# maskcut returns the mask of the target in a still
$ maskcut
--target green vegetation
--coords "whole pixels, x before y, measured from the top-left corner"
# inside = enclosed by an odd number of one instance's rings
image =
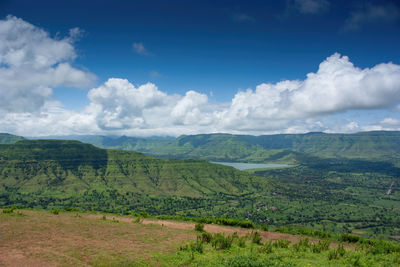
[[[199,158],[214,161],[249,162],[277,162],[288,163],[301,162],[301,158],[309,155],[327,158],[341,158],[398,162],[400,158],[400,132],[380,132],[364,132],[353,134],[329,134],[321,133],[268,135],[258,136],[222,134],[206,134],[186,136],[182,136],[175,139],[171,138],[147,138],[121,137],[117,138],[98,136],[76,136],[79,140],[93,144],[99,147],[138,151],[150,155],[162,157],[189,158]]]
[[[233,168],[209,163],[203,160],[183,159],[162,159],[154,158],[135,152],[102,149],[76,141],[44,140],[24,140],[16,143],[0,145],[0,206],[7,207],[14,205],[31,208],[58,209],[65,207],[125,214],[137,213],[144,218],[147,214],[158,215],[165,219],[169,218],[242,227],[277,230],[283,232],[324,238],[327,232],[338,233],[352,233],[360,236],[398,240],[400,233],[400,193],[398,179],[400,172],[396,165],[390,162],[376,162],[357,159],[324,159],[313,156],[298,157],[299,163],[296,167],[264,170],[254,170],[250,172],[237,171]]]
[[[400,244],[388,241],[367,239],[345,234],[332,238],[310,239],[306,236],[296,237],[287,235],[280,237],[291,239],[274,239],[279,235],[251,230],[241,230],[240,236],[237,232],[232,233],[233,228],[214,226],[214,234],[204,231],[184,230],[187,224],[168,221],[174,226],[164,225],[165,221],[158,221],[159,225],[149,224],[156,221],[145,219],[144,223],[131,223],[136,221],[130,216],[105,215],[96,213],[70,211],[60,212],[58,216],[43,211],[19,210],[20,216],[4,212],[0,213],[0,228],[9,230],[2,232],[3,245],[0,249],[0,263],[7,266],[13,264],[26,265],[30,262],[42,263],[40,265],[71,265],[142,266],[398,266],[400,262]]]
[[[257,231],[244,237],[239,237],[236,233],[226,236],[220,233],[214,234],[203,232],[196,240],[189,245],[182,246],[178,252],[176,257],[180,260],[180,264],[195,266],[398,266],[400,263],[400,245],[385,241],[385,245],[380,242],[372,242],[352,248],[345,249],[344,244],[340,244],[335,247],[330,247],[330,240],[322,240],[310,242],[309,238],[304,238],[294,243],[284,240],[267,241],[263,242]],[[394,246],[389,250],[384,248],[388,246]],[[206,235],[208,239],[202,237]]]
[[[0,133],[0,144],[10,144],[14,143],[18,141],[24,140],[24,138],[19,136],[9,134],[5,133]]]

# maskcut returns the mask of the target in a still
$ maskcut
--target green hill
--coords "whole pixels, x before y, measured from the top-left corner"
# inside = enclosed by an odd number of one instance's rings
[[[65,207],[76,207],[86,210],[90,210],[125,213],[132,212],[145,212],[155,215],[168,215],[190,217],[234,218],[238,220],[251,220],[258,224],[266,224],[278,227],[285,225],[305,227],[342,233],[354,231],[368,237],[379,237],[396,239],[400,234],[400,211],[397,207],[400,199],[399,168],[389,162],[375,162],[356,159],[324,159],[286,150],[278,152],[271,156],[280,159],[289,156],[296,156],[302,163],[290,168],[258,170],[253,173],[239,171],[234,168],[210,163],[200,159],[176,159],[154,158],[137,152],[107,149],[103,149],[77,141],[55,140],[24,140],[11,144],[0,144],[0,206],[8,207],[15,205],[22,207],[51,209]],[[181,139],[183,146],[193,146],[192,153],[201,151],[206,154],[207,149],[223,156],[223,146],[212,147],[213,142],[230,142],[235,143],[239,136],[232,136],[227,140],[225,135],[198,136],[195,143],[191,137],[186,141]]]
[[[0,144],[9,144],[14,143],[21,140],[25,140],[24,139],[23,137],[10,134],[6,133],[0,133]]]
[[[20,199],[23,204],[34,205],[29,201],[36,197],[45,204],[57,202],[68,203],[79,201],[81,205],[98,206],[100,202],[107,206],[123,206],[127,209],[134,203],[143,201],[146,197],[169,197],[214,198],[219,195],[238,196],[269,189],[266,179],[243,172],[238,171],[233,168],[214,164],[201,160],[179,159],[157,159],[133,151],[104,150],[78,141],[42,140],[29,141],[25,140],[14,144],[0,145],[0,192],[3,205]]]
[[[287,163],[302,162],[304,157],[313,156],[328,158],[342,158],[384,161],[389,160],[397,163],[400,158],[400,132],[393,132],[378,131],[374,132],[364,132],[353,134],[331,134],[319,133],[297,134],[285,134],[254,136],[248,135],[214,134],[206,134],[182,136],[175,139],[165,138],[150,138],[120,137],[116,138],[100,136],[77,137],[82,141],[90,143],[100,147],[139,151],[149,155],[161,157],[190,158],[197,158],[214,161],[264,162],[283,162]]]

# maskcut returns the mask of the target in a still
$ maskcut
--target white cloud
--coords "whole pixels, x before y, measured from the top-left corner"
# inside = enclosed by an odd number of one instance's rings
[[[394,21],[400,18],[400,12],[399,8],[395,5],[390,3],[381,5],[374,5],[371,3],[366,3],[358,9],[352,13],[346,21],[344,26],[344,30],[348,31],[352,31],[360,29],[364,24],[379,23],[386,22],[386,23]]]
[[[93,74],[74,68],[70,64],[76,57],[73,41],[78,36],[81,31],[77,28],[71,29],[71,35],[63,39],[57,39],[50,37],[48,33],[41,29],[21,19],[11,16],[7,16],[6,20],[0,20],[0,85],[0,112],[33,112],[39,110],[51,96],[53,87],[62,86],[87,86],[96,78]]]
[[[157,86],[151,83],[135,86],[126,79],[111,78],[101,85],[90,90],[88,94],[90,104],[79,112],[64,109],[61,103],[47,101],[37,112],[8,112],[0,121],[0,130],[23,135],[76,134],[107,134],[139,136],[160,135],[173,135],[221,132],[228,132],[238,134],[297,133],[312,131],[347,132],[375,129],[400,129],[398,118],[388,118],[371,125],[363,125],[353,118],[343,119],[334,123],[329,116],[347,111],[392,108],[400,103],[400,66],[392,63],[381,63],[371,68],[359,69],[350,62],[348,57],[334,54],[321,63],[317,72],[308,74],[304,80],[289,80],[276,83],[262,83],[253,90],[239,91],[229,103],[210,103],[207,95],[189,90],[185,95],[171,94],[159,90]],[[40,88],[41,94],[50,93],[51,89]],[[70,78],[71,82],[76,78]],[[64,78],[63,82],[69,80]]]
[[[325,12],[329,9],[330,5],[330,3],[326,0],[294,0],[294,5],[295,7],[300,13],[305,14],[319,14]]]
[[[107,129],[113,129],[136,128],[145,127],[146,121],[143,115],[143,111],[158,106],[163,106],[167,100],[167,95],[159,90],[154,84],[148,83],[135,88],[128,80],[124,79],[111,78],[104,84],[97,88],[91,89],[88,94],[88,96],[91,101],[90,109],[96,113],[100,128]]]
[[[295,120],[303,119],[355,109],[374,109],[392,106],[400,100],[400,66],[392,63],[380,64],[372,68],[361,69],[354,67],[347,57],[336,53],[321,63],[317,72],[308,74],[306,79],[302,81],[285,81],[274,84],[262,84],[256,87],[255,91],[250,89],[245,92],[240,92],[235,95],[229,108],[220,113],[222,125],[227,129],[273,129],[279,127],[285,128]]]
[[[132,47],[135,52],[140,55],[150,55],[150,54],[144,46],[144,44],[140,42],[137,42],[133,43]]]
[[[184,97],[179,100],[171,111],[171,115],[173,119],[175,124],[191,125],[195,124],[202,125],[206,125],[211,123],[211,118],[202,111],[208,103],[208,99],[207,95],[201,94],[194,91],[188,91]]]

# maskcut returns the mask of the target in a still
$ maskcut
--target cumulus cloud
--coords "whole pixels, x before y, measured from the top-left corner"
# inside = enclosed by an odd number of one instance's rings
[[[159,106],[164,106],[167,99],[167,95],[159,90],[154,84],[150,83],[142,85],[137,88],[126,79],[111,78],[105,83],[99,87],[90,90],[88,96],[91,102],[90,110],[95,113],[101,128],[106,129],[138,128],[145,127],[146,123],[143,113],[144,110]]]
[[[400,18],[400,9],[395,5],[390,3],[381,5],[375,5],[371,3],[366,3],[355,11],[351,13],[349,17],[346,21],[344,26],[344,30],[348,31],[352,31],[360,29],[363,25],[367,24],[376,23],[382,23],[382,22],[386,23],[394,21]]]
[[[78,28],[71,29],[70,35],[63,39],[52,38],[47,32],[21,19],[11,16],[7,16],[5,20],[0,20],[0,96],[0,112],[33,112],[39,110],[52,95],[52,88],[59,86],[88,86],[96,78],[93,74],[77,69],[71,66],[71,62],[76,58],[73,42],[81,32]]]
[[[171,115],[174,123],[178,124],[187,125],[199,124],[200,125],[207,125],[211,123],[212,118],[208,117],[210,116],[204,112],[205,107],[208,103],[208,99],[207,95],[201,94],[194,91],[188,91],[184,97],[179,100],[171,111]]]
[[[284,127],[294,120],[302,119],[356,109],[372,109],[388,107],[400,101],[400,66],[392,63],[380,64],[372,68],[360,69],[354,66],[347,57],[336,53],[321,63],[317,72],[308,74],[306,79],[301,81],[285,81],[274,84],[262,84],[256,87],[255,91],[250,89],[244,92],[237,93],[233,99],[230,108],[220,113],[221,120],[225,128],[249,129],[254,127],[266,129],[280,127]]]
[[[316,73],[309,73],[304,80],[289,80],[276,83],[263,83],[252,89],[237,92],[229,103],[210,103],[207,95],[191,90],[182,95],[163,92],[153,82],[136,86],[126,79],[110,78],[103,84],[88,91],[89,104],[79,112],[64,109],[60,103],[46,101],[37,113],[21,112],[10,112],[0,119],[0,130],[25,135],[72,134],[109,134],[138,136],[195,134],[200,133],[225,132],[240,134],[295,133],[312,131],[341,132],[350,132],[375,129],[400,129],[399,121],[395,118],[388,118],[372,125],[363,125],[350,118],[333,123],[330,117],[349,111],[392,108],[400,103],[400,66],[392,63],[382,63],[372,67],[363,69],[355,67],[348,57],[336,53],[322,61]],[[42,89],[42,93],[47,91]]]

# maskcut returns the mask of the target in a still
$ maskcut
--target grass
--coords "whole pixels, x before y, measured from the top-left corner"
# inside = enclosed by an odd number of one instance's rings
[[[86,265],[103,266],[297,266],[400,266],[400,252],[397,245],[384,241],[359,244],[350,234],[343,237],[347,241],[353,241],[352,245],[332,244],[326,239],[318,240],[278,233],[267,233],[260,231],[216,225],[197,225],[202,231],[195,231],[195,223],[164,221],[140,218],[141,223],[134,223],[137,218],[130,216],[107,215],[72,211],[68,212],[60,210],[57,216],[47,211],[17,210],[12,213],[0,213],[0,265],[41,265],[82,266]],[[290,237],[290,241],[285,239],[271,240],[278,237],[283,238]]]
[[[0,214],[0,233],[1,237],[0,254],[0,265],[25,265],[32,262],[45,265],[84,265],[89,264],[97,266],[120,266],[136,264],[154,265],[157,261],[153,254],[157,253],[161,256],[172,254],[184,243],[195,238],[194,231],[167,228],[160,225],[130,223],[118,218],[119,223],[114,223],[118,219],[108,218],[102,221],[102,216],[88,213],[79,213],[80,217],[75,216],[77,212],[60,212],[57,217],[46,211],[38,211],[24,210],[20,211],[26,216],[15,216],[15,214]]]

